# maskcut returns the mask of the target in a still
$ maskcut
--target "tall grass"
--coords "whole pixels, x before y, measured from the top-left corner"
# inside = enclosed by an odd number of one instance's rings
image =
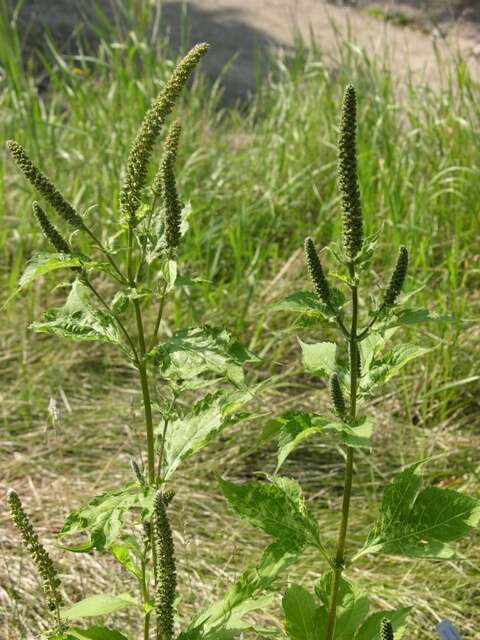
[[[191,322],[202,316],[232,329],[270,362],[295,363],[297,346],[267,309],[269,304],[305,276],[300,250],[308,229],[318,229],[317,246],[325,245],[338,229],[338,205],[335,184],[336,116],[343,86],[353,81],[361,98],[359,117],[359,175],[367,234],[375,230],[383,219],[390,221],[371,273],[373,283],[401,242],[411,248],[410,290],[418,289],[417,302],[466,320],[466,332],[450,325],[435,337],[425,330],[424,342],[436,347],[423,366],[408,370],[395,394],[404,404],[389,403],[389,414],[377,416],[385,428],[380,437],[392,461],[420,454],[440,453],[433,472],[457,485],[470,484],[470,493],[479,492],[479,410],[478,325],[468,321],[479,316],[480,148],[479,142],[480,88],[460,59],[443,78],[443,87],[435,90],[412,81],[400,85],[390,71],[349,41],[339,41],[337,58],[328,65],[314,47],[300,46],[293,58],[272,62],[271,71],[247,107],[220,107],[221,88],[198,76],[186,109],[180,102],[184,138],[178,161],[179,190],[192,205],[191,228],[184,249],[184,261],[209,282],[186,295]],[[135,13],[127,2],[115,32],[99,21],[98,47],[72,55],[60,54],[52,42],[35,65],[22,61],[18,35],[5,13],[0,11],[1,68],[0,139],[16,138],[75,205],[93,219],[101,217],[106,239],[119,216],[117,185],[127,147],[144,112],[174,64],[167,43],[159,37],[156,16]],[[39,485],[45,471],[33,451],[62,451],[63,458],[53,458],[47,473],[55,477],[64,472],[66,491],[81,493],[75,470],[96,472],[94,459],[81,452],[95,452],[96,424],[112,430],[112,465],[101,473],[118,473],[114,457],[131,445],[131,429],[136,417],[130,406],[128,375],[97,346],[64,362],[61,345],[28,334],[22,329],[44,301],[55,302],[49,277],[19,302],[15,298],[3,315],[1,331],[0,387],[7,479],[29,477]],[[3,146],[0,152],[0,224],[1,286],[6,295],[13,293],[24,260],[44,242],[30,219],[32,193],[8,161]],[[456,579],[444,582],[445,602],[432,602],[427,586],[445,580],[428,568],[416,619],[425,638],[436,615],[451,615],[466,632],[480,628],[480,607],[470,608],[480,558],[472,543],[469,562],[457,564]],[[259,399],[259,413],[305,404],[302,380],[292,363],[289,376],[276,377],[267,394]],[[339,486],[339,465],[329,458],[304,457],[304,472],[313,497],[323,495],[322,482]],[[222,463],[233,475],[249,474],[249,446],[262,417],[247,435],[239,433],[236,456],[228,455]],[[212,522],[226,518],[218,504],[190,479],[185,489],[200,517],[213,513]],[[61,402],[64,419],[57,439],[43,433],[49,394]],[[392,602],[413,601],[414,580],[398,585],[394,561],[387,563]],[[208,573],[218,557],[235,564],[220,547],[215,532],[205,519],[204,543],[210,550],[212,564],[194,570]],[[13,614],[14,594],[5,586],[10,598],[4,598],[7,638],[18,638],[15,629],[25,611]],[[370,505],[377,489],[368,472],[380,462],[366,458],[364,493],[353,500]],[[125,404],[106,410],[109,387],[122,384],[125,389]],[[167,314],[173,329],[180,323],[180,306],[173,300]],[[259,379],[277,371],[258,368]],[[36,85],[40,66],[43,70],[42,91]],[[325,510],[325,526],[334,529]],[[384,461],[378,470],[388,475]]]

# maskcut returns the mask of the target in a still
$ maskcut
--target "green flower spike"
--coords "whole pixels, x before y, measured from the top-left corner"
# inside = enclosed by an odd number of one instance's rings
[[[208,44],[204,43],[195,46],[178,64],[163,90],[153,103],[145,116],[135,139],[128,158],[124,182],[120,196],[120,202],[122,214],[132,228],[137,224],[136,212],[141,202],[141,194],[146,182],[148,165],[152,154],[155,142],[166,118],[173,109],[175,102],[193,70],[208,49]]]
[[[165,497],[160,490],[155,494],[152,522],[152,535],[156,561],[155,572],[156,579],[155,608],[157,624],[157,640],[174,640],[174,603],[176,595],[176,571],[172,533],[166,511]]]
[[[13,140],[8,140],[7,146],[15,162],[20,170],[34,187],[54,209],[58,215],[74,228],[81,229],[85,226],[81,217],[45,174],[36,167],[29,158],[21,145]]]
[[[43,589],[47,599],[48,607],[51,611],[57,611],[57,626],[61,627],[58,616],[58,609],[62,601],[59,591],[61,583],[49,554],[40,542],[38,536],[34,530],[26,513],[23,508],[20,498],[15,491],[10,490],[7,495],[7,500],[9,505],[12,521],[20,532],[23,543],[33,560],[43,581]]]
[[[37,202],[33,202],[32,206],[34,214],[37,219],[45,237],[46,237],[58,252],[66,254],[70,254],[71,252],[69,245],[56,228],[50,221],[44,211]]]
[[[343,101],[338,146],[338,181],[341,198],[343,233],[343,243],[348,259],[353,260],[362,247],[363,241],[363,230],[362,215],[357,173],[356,146],[356,95],[354,87],[350,83],[345,90]]]
[[[160,185],[160,192],[164,203],[165,213],[165,226],[166,244],[169,249],[174,249],[179,245],[181,237],[180,227],[182,206],[179,200],[175,181],[174,166],[181,131],[181,127],[178,122],[174,122],[170,127],[165,144],[165,149],[158,175],[155,180],[157,183],[156,189]]]
[[[176,120],[170,125],[164,145],[164,151],[160,167],[152,183],[152,190],[155,196],[162,197],[163,193],[163,177],[162,172],[163,164],[167,156],[171,156],[172,166],[176,159],[179,141],[182,130],[180,123]]]
[[[381,622],[380,629],[380,640],[394,640],[394,636],[393,629],[391,622],[387,619],[383,618]]]
[[[145,479],[136,461],[132,458],[131,460],[130,458],[130,466],[134,475],[138,485],[140,489],[145,489],[146,487]]]
[[[402,289],[407,272],[409,256],[406,247],[400,246],[399,252],[397,258],[396,264],[384,297],[384,304],[389,307],[394,305]]]
[[[340,382],[337,374],[333,373],[330,378],[329,383],[329,387],[332,403],[334,407],[335,412],[339,417],[344,418],[346,414],[346,407],[344,398],[343,393],[341,389]]]
[[[319,297],[325,304],[329,304],[330,294],[329,286],[324,274],[322,266],[313,241],[309,236],[305,241],[304,247],[308,271],[316,292]]]

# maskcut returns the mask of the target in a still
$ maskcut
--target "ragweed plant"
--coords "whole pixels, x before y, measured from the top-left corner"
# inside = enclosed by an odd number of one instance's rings
[[[310,328],[320,325],[340,331],[340,344],[328,341],[313,343],[300,341],[305,370],[313,376],[327,378],[332,408],[331,416],[292,410],[267,422],[260,441],[279,437],[276,473],[264,481],[238,485],[221,479],[221,488],[232,509],[240,516],[273,537],[274,541],[257,569],[244,574],[224,601],[225,607],[234,600],[238,608],[253,608],[274,591],[273,581],[292,564],[306,548],[313,547],[324,562],[324,571],[312,592],[302,585],[291,584],[283,595],[283,611],[286,635],[293,640],[398,640],[403,634],[410,608],[371,612],[368,596],[349,580],[351,569],[366,554],[387,554],[415,558],[443,560],[453,558],[456,554],[450,543],[469,533],[480,521],[480,503],[468,495],[435,486],[423,488],[420,473],[424,460],[413,463],[401,472],[385,489],[377,520],[373,524],[362,548],[350,550],[348,540],[351,496],[353,491],[355,454],[359,449],[370,450],[373,425],[366,412],[366,402],[378,386],[389,381],[408,363],[426,353],[428,348],[405,343],[388,348],[388,341],[402,325],[450,320],[424,309],[406,307],[410,295],[401,296],[408,266],[408,251],[403,245],[380,294],[369,309],[361,287],[368,273],[379,233],[369,237],[364,235],[360,194],[357,177],[356,138],[356,93],[350,84],[344,94],[338,141],[338,183],[342,216],[342,245],[330,247],[330,254],[339,266],[338,272],[326,274],[313,240],[308,237],[305,242],[306,267],[315,291],[298,291],[276,305],[278,311],[296,313],[299,324]],[[307,507],[299,483],[293,479],[279,476],[278,472],[288,456],[303,442],[328,435],[343,449],[345,464],[343,496],[337,541],[325,540],[315,517]],[[341,288],[332,285],[335,278]]]
[[[144,461],[131,460],[132,482],[93,498],[86,506],[69,515],[59,535],[64,549],[77,553],[97,553],[109,555],[129,573],[138,591],[119,594],[95,594],[70,606],[64,606],[58,591],[60,585],[49,556],[39,541],[14,491],[8,497],[14,522],[42,577],[49,610],[54,614],[49,639],[98,638],[105,640],[124,640],[133,636],[105,626],[83,627],[82,621],[126,608],[137,610],[145,640],[154,637],[158,640],[171,640],[177,635],[175,617],[178,592],[174,545],[169,513],[176,506],[170,486],[175,470],[228,426],[247,415],[238,410],[251,398],[244,381],[243,364],[253,358],[226,330],[207,326],[185,328],[171,335],[161,325],[168,296],[199,281],[180,272],[179,259],[181,239],[187,230],[189,207],[181,202],[175,182],[175,163],[181,132],[180,122],[172,121],[164,141],[163,153],[152,168],[157,141],[180,93],[209,46],[200,43],[183,58],[144,117],[128,158],[120,198],[118,231],[106,245],[97,232],[35,164],[19,143],[10,140],[7,145],[15,163],[42,199],[42,205],[33,202],[33,213],[54,252],[36,254],[29,262],[18,286],[21,290],[45,273],[61,270],[70,275],[69,292],[64,306],[47,311],[44,318],[33,323],[32,330],[75,341],[99,341],[119,349],[138,377],[145,424]],[[76,234],[85,234],[92,242],[89,256],[75,251]],[[54,213],[65,231],[51,221]]]

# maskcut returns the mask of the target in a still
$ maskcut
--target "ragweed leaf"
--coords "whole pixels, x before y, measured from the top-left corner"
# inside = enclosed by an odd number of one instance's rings
[[[364,396],[368,396],[374,388],[389,381],[392,378],[406,365],[413,360],[428,353],[431,349],[406,343],[404,344],[396,345],[392,350],[380,358],[373,358],[370,363],[368,370],[364,372],[360,381],[360,393]]]
[[[480,502],[471,497],[452,490],[430,487],[421,490],[421,480],[419,476],[420,463],[416,463],[398,475],[385,491],[380,510],[380,516],[368,539],[365,552],[379,552],[416,558],[448,558],[454,556],[454,551],[447,543],[454,541],[466,535],[480,523]]]
[[[187,630],[179,636],[179,640],[191,640],[198,639],[219,640],[227,638],[233,638],[247,631],[258,631],[244,618],[248,613],[268,605],[273,599],[273,594],[270,593],[277,578],[292,565],[298,557],[290,548],[274,543],[266,549],[258,566],[249,568],[239,577],[221,600],[210,606],[192,621]],[[261,592],[267,592],[265,596],[259,597]]]
[[[337,598],[337,610],[336,623],[334,635],[334,640],[349,640],[354,637],[354,633],[359,627],[368,615],[369,605],[368,599],[364,593],[354,587],[345,579],[341,577]],[[331,592],[333,577],[333,571],[328,571],[315,586],[316,595],[320,598],[324,606],[325,616],[330,603]]]
[[[164,343],[155,348],[150,352],[149,356],[159,368],[163,377],[172,380],[181,381],[195,379],[207,372],[219,377],[224,377],[237,386],[241,386],[244,380],[243,367],[244,363],[256,359],[244,347],[234,340],[226,330],[212,328],[206,326],[181,330]]]
[[[279,438],[276,473],[288,457],[303,441],[320,433],[331,430],[339,431],[345,426],[330,419],[304,412],[299,412],[291,411],[269,421],[266,425],[260,438],[260,442],[265,442],[275,436]]]
[[[38,333],[47,333],[79,341],[98,341],[119,344],[120,340],[115,319],[109,314],[93,306],[91,302],[88,288],[78,280],[74,280],[66,302],[63,307],[52,309],[46,312],[43,321],[31,323],[31,328]]]
[[[454,316],[448,315],[444,315],[429,311],[428,309],[420,308],[412,308],[410,309],[402,309],[391,314],[383,325],[384,329],[406,325],[411,325],[423,323],[440,322],[452,322],[459,321]]]
[[[87,552],[95,548],[99,551],[103,551],[115,542],[120,540],[125,513],[134,508],[140,508],[145,512],[151,512],[153,501],[153,494],[145,490],[141,491],[135,484],[117,491],[107,492],[94,498],[83,508],[69,515],[59,535],[60,539],[77,534],[86,534],[90,537],[88,542],[81,544],[64,546],[67,550],[78,552]]]
[[[76,267],[81,267],[90,260],[82,254],[74,253],[69,254],[61,253],[41,253],[33,256],[27,265],[19,281],[19,289],[23,288],[38,278],[54,270]]]
[[[239,409],[251,399],[251,394],[247,392],[219,392],[208,396],[195,404],[190,414],[172,421],[169,425],[164,449],[165,463],[165,479],[168,479],[181,463],[209,444],[222,430],[238,421],[242,416],[238,415]],[[156,430],[156,435],[161,435],[163,431],[163,422]]]
[[[106,615],[118,610],[132,607],[133,606],[138,606],[138,601],[127,593],[115,595],[100,594],[88,597],[76,603],[70,607],[62,609],[60,613],[61,618],[65,620],[76,620],[88,617],[94,617]]]
[[[123,634],[117,631],[104,627],[95,626],[87,629],[80,629],[70,628],[66,634],[59,636],[49,637],[49,640],[129,640]]]
[[[299,342],[302,350],[304,366],[307,372],[317,376],[329,376],[336,372],[339,367],[336,361],[336,351],[337,347],[334,343],[324,342],[312,344],[308,344],[299,339]]]
[[[227,481],[220,479],[220,487],[231,508],[242,518],[246,519],[255,527],[261,529],[283,544],[288,544],[293,551],[299,551],[304,547],[308,545],[324,550],[320,540],[320,535],[317,522],[308,511],[304,502],[300,487],[295,481],[288,479],[275,478],[273,482],[267,483],[254,482],[242,485],[236,485]]]
[[[321,640],[324,634],[325,628],[324,624],[319,624],[317,619],[319,608],[317,608],[313,597],[307,590],[300,586],[294,584],[289,587],[285,593],[282,601],[282,605],[285,616],[285,630],[288,636],[292,640]]]

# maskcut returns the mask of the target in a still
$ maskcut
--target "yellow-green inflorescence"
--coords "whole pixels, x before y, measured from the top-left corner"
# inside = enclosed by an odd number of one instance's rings
[[[341,198],[343,234],[343,241],[345,252],[349,260],[353,260],[363,246],[363,223],[357,172],[356,145],[356,95],[354,87],[349,84],[345,90],[343,101],[338,146],[338,181]]]
[[[344,418],[346,414],[346,407],[344,398],[339,379],[337,374],[333,373],[330,378],[329,383],[329,388],[331,400],[334,408],[335,412],[339,417]]]
[[[394,636],[392,624],[391,623],[388,619],[384,618],[381,622],[380,631],[380,640],[394,640]]]
[[[173,538],[166,510],[167,499],[160,490],[155,494],[152,522],[152,536],[156,561],[155,572],[156,581],[155,604],[157,631],[157,640],[173,640],[174,634],[174,603],[176,595],[176,571]]]
[[[135,139],[128,158],[124,182],[120,196],[120,203],[123,218],[133,227],[138,223],[136,212],[141,202],[141,195],[146,182],[148,166],[153,150],[154,145],[166,118],[173,109],[175,102],[193,70],[208,49],[208,44],[203,43],[195,46],[178,64],[169,80],[146,114]]]
[[[176,158],[179,140],[181,133],[181,127],[177,120],[170,126],[166,140],[160,167],[153,184],[153,190],[156,195],[161,197],[164,206],[166,246],[170,249],[174,249],[179,245],[181,237],[181,230],[180,232],[182,206],[179,199],[175,181],[174,166]]]
[[[308,271],[315,288],[317,294],[324,304],[328,305],[330,298],[330,293],[329,286],[327,281],[318,255],[313,241],[309,236],[305,241],[304,247]]]
[[[75,209],[64,197],[57,188],[45,174],[39,169],[32,162],[21,145],[13,140],[8,140],[7,146],[18,167],[38,192],[53,207],[57,214],[69,224],[76,229],[82,229],[84,226],[81,216],[77,213]]]
[[[34,202],[32,206],[34,214],[38,221],[43,233],[57,251],[61,253],[67,254],[71,253],[70,247],[66,241],[49,219],[44,211],[37,202]]]
[[[389,284],[385,292],[384,301],[385,306],[389,307],[394,305],[402,289],[407,274],[409,257],[406,247],[400,246],[395,267],[391,276]]]
[[[20,499],[15,491],[11,490],[8,493],[7,498],[12,519],[15,525],[20,532],[23,543],[31,556],[36,566],[43,581],[43,589],[46,596],[49,609],[57,612],[57,627],[61,626],[58,613],[62,600],[59,590],[61,583],[49,554],[40,542],[38,537],[31,524],[28,516],[24,510]]]

